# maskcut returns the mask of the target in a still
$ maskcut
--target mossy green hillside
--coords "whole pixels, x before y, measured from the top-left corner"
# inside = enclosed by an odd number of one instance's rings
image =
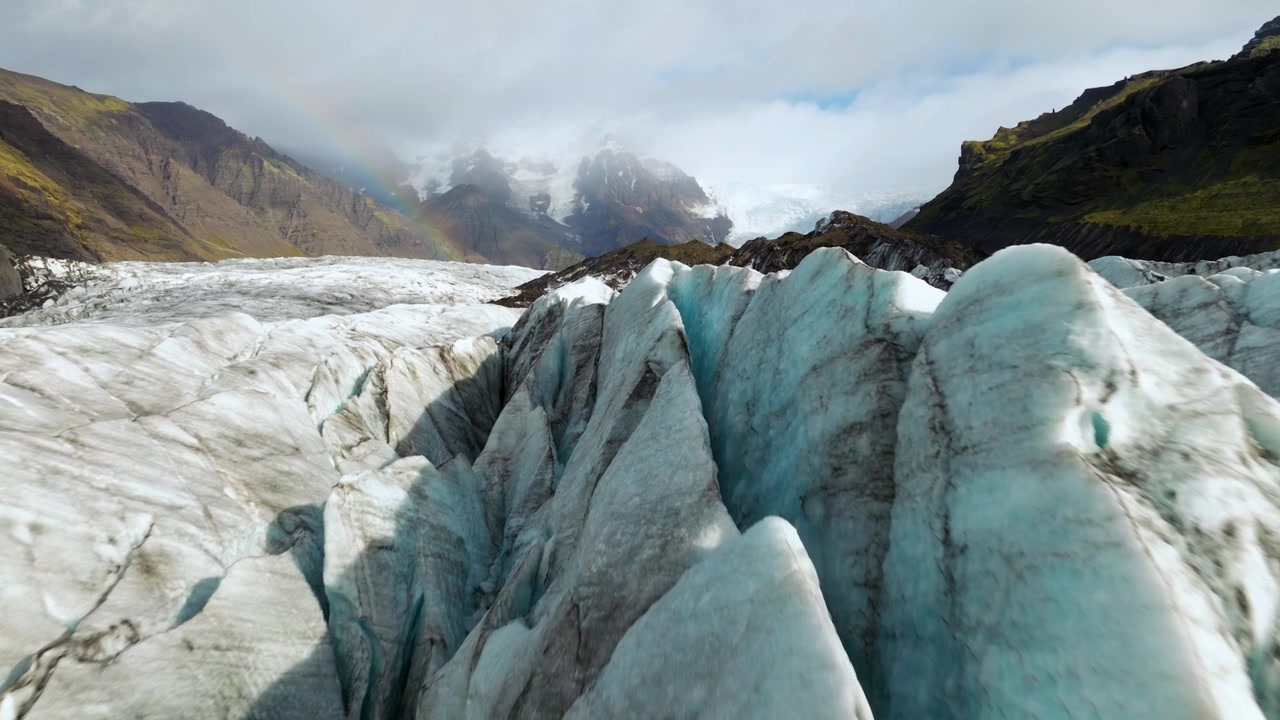
[[[1167,196],[1139,202],[1128,207],[1091,212],[1082,218],[1086,223],[1135,229],[1147,235],[1167,236],[1280,237],[1280,205],[1272,199],[1280,196],[1280,180],[1250,176],[1225,181]],[[1278,249],[1280,243],[1272,243],[1268,249]]]
[[[1163,74],[1156,72],[1127,79],[1109,88],[1101,88],[1084,95],[1070,106],[1060,111],[1046,113],[1034,120],[1020,122],[1012,128],[1000,127],[990,141],[965,141],[962,145],[962,155],[970,157],[972,167],[1003,161],[1014,150],[1054,141],[1080,130],[1088,125],[1098,114],[1117,106],[1133,94],[1150,87],[1159,81]]]
[[[1184,255],[1212,256],[1274,248],[1280,235],[1280,52],[1243,54],[1229,60],[1134,76],[1108,87],[1087,90],[1071,106],[998,131],[990,141],[965,143],[955,181],[906,226],[910,229],[949,237],[990,252],[1008,245],[1031,241],[1054,241],[1084,255],[1140,253],[1151,259],[1185,260]]]

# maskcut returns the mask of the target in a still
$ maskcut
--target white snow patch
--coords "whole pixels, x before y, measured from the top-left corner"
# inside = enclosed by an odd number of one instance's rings
[[[883,222],[890,222],[906,210],[929,199],[935,193],[917,188],[884,189],[871,191],[806,184],[770,184],[722,183],[704,187],[717,208],[735,222],[727,242],[736,246],[756,237],[776,237],[790,231],[806,233],[814,229],[815,223],[836,210],[845,210]]]
[[[0,328],[86,321],[146,325],[161,322],[178,322],[240,312],[264,322],[366,312],[396,305],[449,305],[483,303],[510,294],[510,289],[545,272],[512,266],[496,266],[395,258],[325,257],[309,258],[228,260],[217,263],[161,263],[123,262],[94,266],[92,278],[43,309],[0,320]]]

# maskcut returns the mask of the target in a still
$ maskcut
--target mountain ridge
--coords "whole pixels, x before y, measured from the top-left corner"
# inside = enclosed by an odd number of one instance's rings
[[[1062,246],[1086,259],[1112,254],[1168,262],[1269,251],[1280,246],[1280,54],[1266,51],[1280,18],[1264,27],[1246,49],[1230,59],[1135,75],[1108,86],[1088,89],[1068,107],[996,132],[990,141],[963,143],[954,182],[905,225],[907,229],[946,236],[989,252],[1013,244],[1046,242]]]
[[[567,167],[551,161],[509,161],[481,146],[453,157],[447,163],[447,173],[438,169],[417,184],[423,198],[419,207],[431,221],[451,228],[467,247],[485,247],[529,266],[558,270],[585,256],[590,257],[616,250],[645,238],[671,246],[695,239],[713,245],[725,240],[734,223],[719,209],[706,216],[715,205],[696,179],[667,162],[642,157],[611,144]],[[492,209],[491,217],[480,217],[472,210],[481,202],[474,198],[469,209],[456,213],[458,187],[470,186],[486,198]],[[493,237],[491,225],[496,223],[509,229],[513,238],[500,242]],[[554,258],[560,263],[538,264],[538,258]],[[521,238],[533,238],[533,248],[525,248]],[[557,247],[553,255],[546,250]]]
[[[443,238],[433,237],[405,216],[300,165],[256,138],[249,138],[212,115],[182,103],[130,103],[112,96],[95,94],[38,77],[0,69],[0,100],[25,109],[48,134],[75,152],[57,152],[38,161],[65,163],[52,173],[65,178],[71,185],[46,185],[45,195],[74,197],[124,185],[141,196],[158,217],[145,228],[154,242],[144,248],[132,247],[100,228],[114,223],[127,226],[137,214],[131,210],[88,227],[85,232],[51,231],[43,239],[45,253],[75,259],[114,259],[201,260],[246,256],[258,257],[312,254],[390,255],[457,260],[463,253]],[[31,204],[19,207],[17,193],[5,186],[11,225],[28,218]],[[10,186],[18,175],[13,162],[4,173]],[[62,225],[76,227],[70,219]]]
[[[0,100],[0,223],[0,231],[11,251],[23,255],[45,255],[79,260],[152,259],[186,255],[209,260],[214,254],[151,199],[48,131],[26,107]]]

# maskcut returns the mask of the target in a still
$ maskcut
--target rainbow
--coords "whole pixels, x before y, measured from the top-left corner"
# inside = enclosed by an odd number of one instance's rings
[[[272,70],[256,67],[251,69],[241,66],[245,77],[258,78],[266,91],[285,100],[299,117],[305,118],[310,130],[320,137],[328,139],[341,153],[344,158],[356,164],[362,175],[371,179],[380,196],[393,200],[383,203],[403,217],[433,247],[441,253],[440,260],[484,260],[477,256],[467,257],[466,244],[453,237],[440,223],[411,199],[402,199],[403,191],[398,179],[384,169],[374,160],[385,153],[367,140],[364,135],[351,129],[338,115],[324,98],[299,83],[289,81]]]

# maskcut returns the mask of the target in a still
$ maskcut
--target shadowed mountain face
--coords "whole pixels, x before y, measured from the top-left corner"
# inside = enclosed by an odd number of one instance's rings
[[[610,251],[647,237],[661,244],[670,245],[695,240],[715,245],[725,240],[732,226],[730,219],[719,213],[704,217],[711,202],[696,180],[668,164],[643,162],[633,154],[606,149],[580,165],[576,183],[577,199],[575,210],[565,221],[581,234],[585,254],[594,255]]]
[[[510,162],[481,149],[453,159],[446,182],[439,178],[425,188],[427,197],[418,208],[433,225],[447,229],[447,234],[471,255],[480,255],[494,262],[519,264],[557,270],[581,259],[614,251],[646,238],[666,246],[693,241],[714,245],[725,240],[733,223],[718,211],[696,180],[668,163],[640,158],[631,153],[607,149],[582,160],[576,169],[560,168],[549,162]]]
[[[1280,48],[1280,16],[1262,26],[1255,34],[1254,38],[1247,43],[1239,55],[1251,57],[1269,53]]]
[[[279,147],[280,151],[307,167],[352,189],[357,190],[383,204],[399,209],[408,207],[417,202],[419,193],[408,184],[412,168],[404,162],[390,149],[366,143],[357,153],[331,149]]]
[[[1087,259],[1112,254],[1155,260],[1180,261],[1264,251],[1280,247],[1280,53],[1276,53],[1280,17],[1263,28],[1245,50],[1229,60],[1133,76],[1108,87],[1088,90],[1066,108],[997,132],[992,141],[964,143],[954,183],[905,226],[909,229],[946,236],[988,251],[1019,243],[1048,242],[1061,245]]]
[[[449,237],[457,240],[467,251],[466,260],[489,260],[497,264],[511,264],[542,269],[560,269],[581,260],[583,256],[568,248],[575,246],[575,238],[568,229],[545,216],[532,216],[518,211],[476,185],[462,183],[442,195],[431,197],[420,205],[421,212]]]
[[[577,238],[571,229],[547,216],[544,207],[540,213],[531,203],[523,203],[512,188],[512,178],[503,162],[482,149],[454,160],[449,190],[443,193],[432,193],[416,207],[423,218],[442,231],[465,251],[467,259],[553,270],[562,269],[582,259]]]
[[[381,255],[453,259],[462,254],[444,238],[432,237],[401,214],[273,150],[259,138],[252,139],[233,129],[214,116],[182,103],[143,103],[136,106],[160,132],[178,144],[181,160],[217,189],[274,226],[276,232],[307,255]]]
[[[132,259],[200,260],[230,257],[340,254],[458,259],[462,252],[412,220],[304,166],[233,129],[214,116],[181,103],[131,103],[17,73],[0,70],[0,101],[4,101],[4,143],[0,150],[0,226],[16,252],[95,260]]]

